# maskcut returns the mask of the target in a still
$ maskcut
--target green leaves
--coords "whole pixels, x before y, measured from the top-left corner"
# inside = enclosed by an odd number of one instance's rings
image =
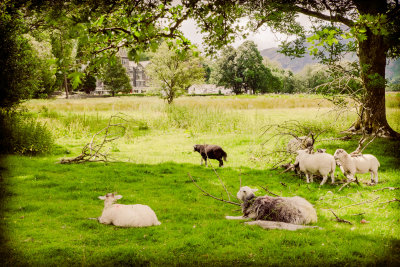
[[[68,76],[69,79],[71,79],[71,84],[73,88],[74,89],[78,88],[79,85],[82,84],[82,80],[85,76],[85,74],[84,73],[75,71],[75,72],[70,73]]]

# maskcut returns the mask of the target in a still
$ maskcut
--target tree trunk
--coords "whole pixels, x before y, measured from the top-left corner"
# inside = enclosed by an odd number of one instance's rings
[[[389,125],[386,117],[385,94],[385,80],[386,54],[387,50],[384,43],[383,36],[379,35],[374,35],[368,28],[367,33],[367,39],[364,41],[359,43],[359,58],[361,69],[361,75],[366,91],[365,95],[358,119],[351,129],[357,131],[364,131],[369,134],[375,133],[380,128],[379,136],[388,137],[400,138],[400,134],[394,131]]]
[[[359,47],[358,54],[361,71],[361,75],[366,91],[363,101],[363,106],[361,107],[359,117],[351,129],[355,131],[364,131],[369,134],[375,133],[380,128],[379,136],[388,137],[400,138],[400,134],[393,130],[389,125],[386,117],[385,94],[385,72],[388,47],[384,40],[384,36],[380,34],[375,34],[368,28],[366,28],[366,39],[363,41],[359,41]],[[376,1],[372,3],[368,1],[355,1],[361,14],[369,14],[373,15],[384,14],[387,7],[385,1]]]
[[[70,98],[69,97],[68,87],[68,83],[66,75],[66,73],[64,73],[64,82],[66,95],[66,99]]]

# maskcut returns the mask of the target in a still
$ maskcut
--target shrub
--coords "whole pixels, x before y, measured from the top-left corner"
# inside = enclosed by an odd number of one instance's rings
[[[0,114],[0,153],[4,154],[7,153],[13,153],[27,155],[34,155],[48,153],[50,152],[54,144],[51,132],[48,129],[45,124],[42,123],[31,117],[25,116],[21,113],[13,112],[8,112],[2,111]]]

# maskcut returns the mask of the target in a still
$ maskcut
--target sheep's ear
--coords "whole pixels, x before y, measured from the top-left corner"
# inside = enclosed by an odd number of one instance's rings
[[[252,189],[251,188],[252,192],[257,192],[259,190],[257,189]]]
[[[116,199],[120,199],[124,196],[120,195],[115,195],[114,198]]]
[[[102,200],[105,200],[107,198],[104,196],[99,196],[98,198]]]

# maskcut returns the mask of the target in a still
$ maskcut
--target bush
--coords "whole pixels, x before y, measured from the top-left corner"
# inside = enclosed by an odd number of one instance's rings
[[[0,154],[13,153],[27,155],[35,155],[49,153],[52,149],[54,142],[51,133],[45,125],[33,118],[25,116],[21,113],[13,112],[8,112],[2,111],[0,114]]]

